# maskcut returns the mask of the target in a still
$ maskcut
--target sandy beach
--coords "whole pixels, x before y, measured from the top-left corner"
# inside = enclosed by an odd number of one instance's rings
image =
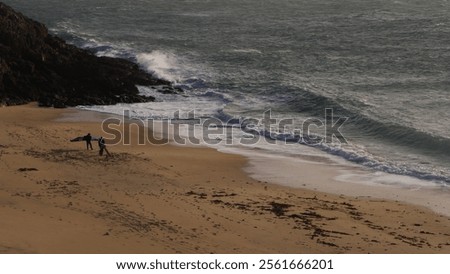
[[[91,119],[57,120],[66,114],[76,117],[78,110],[40,108],[32,105],[0,108],[0,213],[0,253],[450,253],[450,219],[426,208],[395,201],[335,195],[267,183],[250,178],[243,170],[248,164],[247,159],[237,155],[221,153],[209,148],[197,148],[168,145],[118,145],[108,147],[113,157],[99,157],[96,142],[93,150],[86,150],[85,142],[71,143],[70,139],[91,132],[94,136],[101,133],[101,115],[90,113]],[[307,180],[315,180],[310,175]],[[299,171],[306,167],[298,166]]]

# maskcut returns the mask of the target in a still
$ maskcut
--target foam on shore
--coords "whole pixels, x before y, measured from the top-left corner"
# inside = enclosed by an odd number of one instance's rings
[[[390,174],[383,172],[370,170],[335,157],[326,156],[320,157],[291,157],[279,154],[272,154],[248,149],[224,148],[219,151],[242,155],[248,158],[249,162],[245,170],[253,179],[295,188],[303,188],[332,194],[398,201],[426,207],[440,214],[450,216],[450,187],[436,185],[430,185],[430,182],[407,176]]]

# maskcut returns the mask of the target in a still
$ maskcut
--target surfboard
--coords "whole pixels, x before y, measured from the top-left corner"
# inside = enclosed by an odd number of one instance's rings
[[[86,136],[78,136],[80,137],[76,137],[70,140],[70,142],[76,142],[85,141],[84,138]],[[92,141],[98,141],[100,137],[92,136],[91,142]]]

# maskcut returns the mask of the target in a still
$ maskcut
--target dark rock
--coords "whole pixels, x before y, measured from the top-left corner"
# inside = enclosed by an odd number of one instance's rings
[[[0,102],[4,105],[12,105],[23,104],[33,101],[38,101],[39,105],[45,107],[61,107],[81,105],[100,105],[154,101],[153,97],[139,95],[136,85],[147,86],[165,86],[166,92],[178,90],[173,88],[168,81],[158,79],[143,70],[136,64],[127,60],[107,57],[98,57],[87,51],[68,44],[60,38],[50,35],[46,27],[40,23],[28,18],[0,2]]]
[[[156,89],[159,92],[165,94],[179,94],[184,92],[181,88],[177,87],[170,86],[168,85],[164,85],[166,86],[161,86]]]

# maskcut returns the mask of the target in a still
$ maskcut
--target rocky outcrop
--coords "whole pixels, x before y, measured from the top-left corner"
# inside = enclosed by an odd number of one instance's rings
[[[24,104],[33,101],[38,101],[41,106],[50,106],[59,107],[94,104],[98,105],[152,101],[154,98],[139,95],[136,85],[153,86],[167,85],[171,91],[172,89],[169,82],[156,78],[144,71],[136,64],[127,60],[107,57],[98,57],[87,51],[68,44],[63,40],[48,33],[48,29],[42,24],[26,17],[0,2],[0,103],[8,105]]]

